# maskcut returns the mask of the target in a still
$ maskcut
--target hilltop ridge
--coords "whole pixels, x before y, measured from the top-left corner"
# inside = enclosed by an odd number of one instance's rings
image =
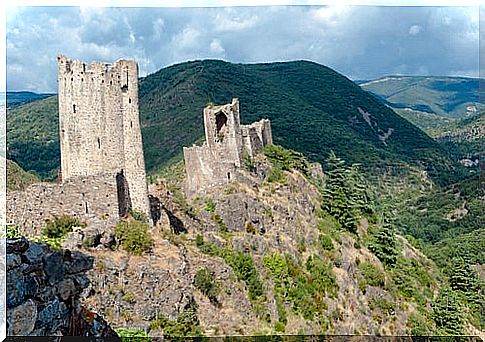
[[[260,64],[236,64],[215,60],[206,60],[182,63],[165,68],[140,80],[139,92],[140,114],[147,172],[152,173],[169,164],[173,158],[181,158],[181,146],[190,146],[203,136],[201,110],[208,102],[225,103],[237,96],[243,104],[241,122],[245,124],[266,117],[271,120],[276,143],[301,151],[311,160],[322,162],[332,149],[349,162],[358,162],[367,168],[379,167],[385,164],[408,163],[423,165],[436,175],[439,170],[454,168],[454,164],[447,154],[438,144],[417,128],[396,114],[350,80],[331,69],[313,62],[301,61]],[[34,170],[45,177],[52,173],[58,162],[58,153],[51,141],[58,138],[56,98],[52,97],[8,111],[8,133],[9,155],[26,170]],[[34,157],[42,153],[51,155],[49,165]],[[25,126],[25,122],[35,122],[39,120],[50,125]]]

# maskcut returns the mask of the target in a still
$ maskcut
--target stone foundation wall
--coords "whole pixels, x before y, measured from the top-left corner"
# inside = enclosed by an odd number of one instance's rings
[[[115,225],[119,219],[116,179],[114,174],[102,174],[94,176],[82,177],[69,180],[63,183],[39,183],[30,185],[25,191],[7,192],[7,224],[17,224],[22,234],[29,237],[40,235],[42,227],[48,219],[66,214],[76,217],[90,226],[104,226]]]
[[[188,195],[191,196],[196,193],[215,185],[219,185],[228,183],[232,180],[237,177],[237,167],[233,163],[222,160],[218,160],[213,154],[206,144],[202,146],[194,146],[190,148],[184,147],[184,158],[187,175],[185,190]]]
[[[121,341],[103,318],[81,306],[79,298],[84,289],[88,287],[89,281],[84,272],[92,268],[93,258],[78,252],[71,252],[67,250],[60,252],[51,251],[45,244],[34,243],[23,238],[6,241],[7,293],[6,297],[7,313],[7,336],[91,336],[100,337],[111,336],[113,341]]]

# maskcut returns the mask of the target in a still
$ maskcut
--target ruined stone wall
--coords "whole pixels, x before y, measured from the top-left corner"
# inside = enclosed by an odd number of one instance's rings
[[[273,144],[270,122],[268,119],[263,119],[248,125],[242,125],[241,127],[243,136],[244,146],[245,151],[252,157],[253,157],[262,151],[262,148],[268,144]]]
[[[243,152],[243,142],[240,122],[239,103],[239,99],[233,99],[230,104],[215,106],[209,106],[204,109],[204,121],[206,137],[206,143],[209,148],[217,159],[235,164],[238,168],[241,165]]]
[[[257,133],[256,128],[249,125],[242,127],[244,146],[244,150],[248,155],[252,157],[261,152],[262,148],[263,147],[262,142],[258,134]]]
[[[216,159],[206,144],[202,146],[194,146],[190,148],[184,147],[184,160],[186,167],[188,176],[186,182],[185,189],[187,194],[193,194],[216,185],[226,184],[237,177],[237,168],[233,163]]]
[[[122,171],[126,179],[133,208],[149,214],[149,205],[138,108],[138,67],[135,61],[120,60],[112,64],[95,63],[87,64],[77,60],[71,61],[61,55],[58,59],[58,85],[62,180],[66,181],[74,177],[95,175],[102,173],[117,173]]]
[[[90,226],[99,225],[104,226],[115,225],[119,219],[117,188],[114,174],[102,174],[100,175],[72,178],[60,184],[52,183],[38,183],[30,185],[25,191],[7,192],[7,224],[13,224],[18,225],[23,235],[31,237],[40,235],[42,227],[48,219],[66,214],[76,217]]]
[[[237,170],[242,166],[244,154],[246,153],[253,157],[260,152],[265,145],[272,143],[271,129],[269,120],[265,119],[250,125],[240,125],[239,100],[234,98],[230,104],[216,106],[212,105],[204,108],[204,119],[206,140],[202,146],[184,147],[184,159],[187,176],[186,185],[186,191],[189,196],[217,184],[226,184],[238,176]]]
[[[67,250],[60,252],[53,251],[44,244],[35,243],[22,238],[6,241],[6,266],[8,274],[6,281],[7,331],[7,336],[93,336],[98,337],[111,336],[113,341],[121,341],[103,318],[81,306],[79,298],[83,290],[88,287],[89,281],[85,272],[93,267],[93,258],[78,252],[71,252]]]

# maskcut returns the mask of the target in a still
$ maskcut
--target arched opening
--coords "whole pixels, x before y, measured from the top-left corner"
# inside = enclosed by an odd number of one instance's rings
[[[222,141],[224,137],[224,132],[223,128],[226,127],[227,123],[227,116],[221,111],[217,113],[216,114],[215,120],[216,122],[216,141]]]

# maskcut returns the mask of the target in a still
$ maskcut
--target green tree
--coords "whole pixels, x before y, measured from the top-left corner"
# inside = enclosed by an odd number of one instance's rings
[[[322,190],[322,207],[338,220],[341,225],[346,229],[352,232],[356,232],[360,217],[364,214],[372,212],[370,197],[367,191],[368,185],[360,172],[358,164],[354,164],[350,167],[346,166],[344,160],[336,156],[334,152],[332,151],[326,161],[327,166],[329,170],[326,175],[325,184]]]
[[[368,247],[378,258],[382,262],[387,266],[392,267],[396,264],[397,260],[398,253],[397,244],[397,240],[393,231],[389,226],[390,225],[385,224],[375,233],[368,245]]]
[[[432,305],[433,309],[433,318],[441,333],[453,335],[461,335],[463,330],[464,320],[463,309],[458,296],[456,292],[449,287],[442,289],[438,296]]]

